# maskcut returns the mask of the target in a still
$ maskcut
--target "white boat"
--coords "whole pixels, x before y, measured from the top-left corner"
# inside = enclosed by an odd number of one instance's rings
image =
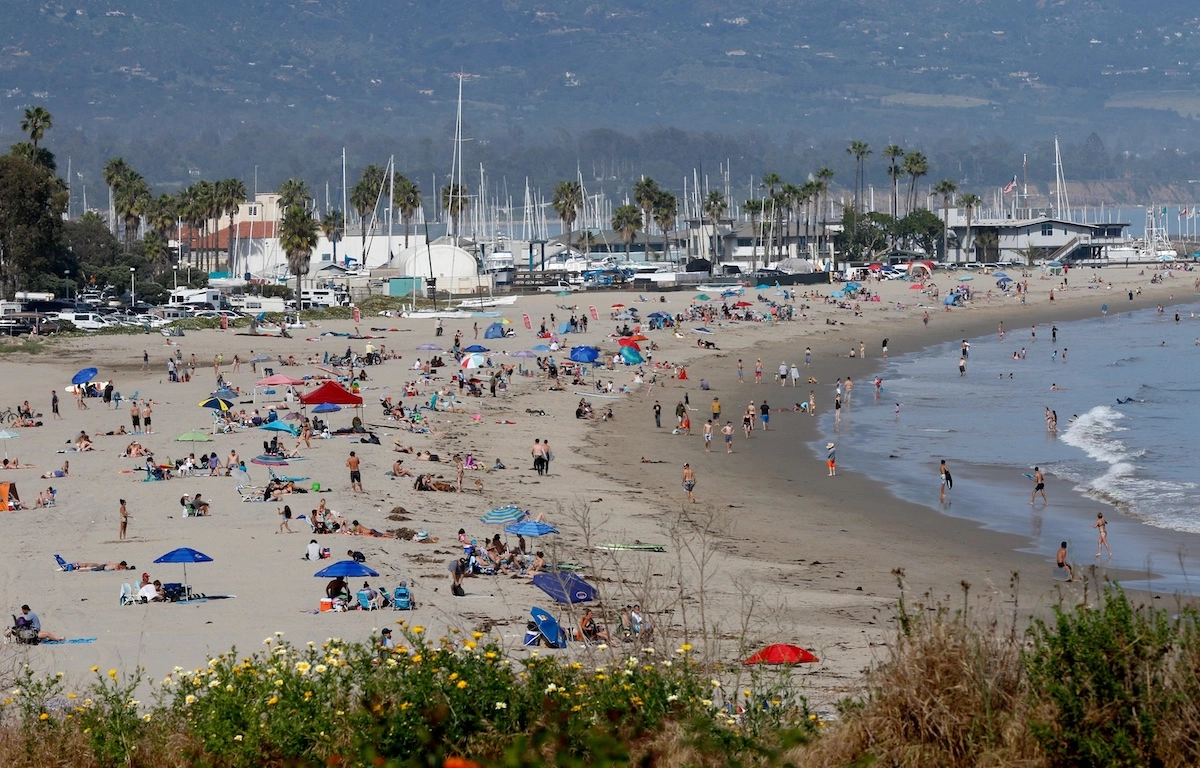
[[[502,313],[496,312],[470,312],[459,309],[451,309],[447,310],[415,310],[402,312],[400,316],[407,319],[469,319],[475,317],[500,317]]]

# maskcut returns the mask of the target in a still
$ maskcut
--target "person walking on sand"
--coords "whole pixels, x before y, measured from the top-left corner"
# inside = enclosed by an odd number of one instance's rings
[[[1108,543],[1106,527],[1107,523],[1102,512],[1098,512],[1096,521],[1092,527],[1098,529],[1098,545],[1095,557],[1100,557],[1102,549],[1107,551],[1108,556],[1112,558],[1112,552]]]
[[[682,482],[682,486],[687,496],[688,502],[695,503],[694,493],[694,489],[696,485],[696,476],[689,463],[685,463],[683,467]]]
[[[656,400],[653,406],[653,411],[656,428],[661,428],[661,417],[662,409],[661,404]]]
[[[142,424],[144,433],[148,435],[153,434],[152,425],[152,409],[149,400],[143,401],[142,416]]]
[[[349,468],[350,481],[352,492],[366,493],[362,485],[361,477],[360,460],[352,450],[345,465]]]
[[[787,383],[789,373],[789,369],[786,361],[781,361],[778,371],[778,379],[781,387],[785,387]]]
[[[1034,478],[1035,486],[1031,498],[1030,506],[1034,505],[1037,495],[1040,491],[1045,504],[1049,504],[1044,490],[1045,486],[1044,477],[1039,467],[1035,466],[1034,471]]]
[[[764,431],[769,431],[770,411],[770,407],[765,399],[764,399],[759,408],[761,425]]]
[[[455,466],[457,491],[461,493],[463,490],[464,468],[464,462],[462,456],[459,454],[455,454],[453,458]]]
[[[882,349],[882,357],[887,360],[888,354],[888,344],[889,340],[888,338],[884,338],[881,345]]]
[[[804,354],[804,365],[806,368],[811,367],[812,363],[812,352],[810,347],[806,347]]]
[[[1073,572],[1071,567],[1067,560],[1068,556],[1067,551],[1067,541],[1062,541],[1056,555],[1056,564],[1059,569],[1065,569],[1068,577],[1065,581],[1069,582],[1073,582]]]
[[[705,447],[704,449],[706,453],[711,452],[711,445],[713,434],[713,419],[708,419],[705,424],[703,430],[704,443]]]
[[[762,377],[763,371],[763,365],[761,359],[757,359],[755,366],[755,384],[761,384]]]
[[[119,540],[124,541],[127,537],[127,525],[130,518],[127,508],[126,499],[119,499]]]
[[[966,358],[960,355],[960,359],[958,364],[959,372],[960,377],[964,377],[966,369]]]
[[[800,373],[796,364],[792,363],[790,367],[789,374],[792,388],[798,387],[798,381],[800,377]]]
[[[714,423],[719,423],[721,412],[721,405],[718,397],[714,397],[711,407],[712,419]]]
[[[144,372],[149,370],[150,366],[148,351],[144,349],[142,357],[142,366],[141,370]]]
[[[810,389],[810,393],[808,401],[808,410],[810,417],[815,416],[815,391]]]
[[[742,359],[738,359],[737,364],[737,377],[739,384],[744,384],[744,368]]]
[[[53,419],[58,420],[62,419],[59,408],[60,402],[56,390],[52,390],[51,408],[52,410]]]
[[[141,433],[141,410],[137,401],[133,401],[130,410],[131,425],[133,434],[136,435]]]
[[[721,431],[724,437],[727,453],[733,453],[732,444],[734,430],[731,421],[727,421]]]
[[[288,505],[286,505],[281,509],[277,510],[278,515],[281,517],[281,522],[277,533],[293,533],[289,524],[292,517],[292,511]]]
[[[836,476],[836,446],[834,442],[830,442],[826,444],[827,456],[828,477],[832,477]]]

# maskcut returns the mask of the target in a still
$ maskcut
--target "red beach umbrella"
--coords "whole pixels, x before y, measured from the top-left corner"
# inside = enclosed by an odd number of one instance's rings
[[[757,664],[788,664],[815,663],[820,660],[812,653],[798,646],[787,644],[773,644],[756,653],[744,661],[744,665]]]
[[[618,340],[618,345],[622,347],[629,347],[640,352],[640,348],[637,342],[632,340],[632,338],[626,337]]]
[[[746,308],[754,305],[749,302],[744,301],[740,301],[732,305],[736,308]]]
[[[626,307],[624,306],[627,306],[622,303],[615,303],[611,305],[612,310],[613,309],[620,309]]]
[[[921,290],[925,287],[922,284],[916,283],[909,286],[909,290]]]

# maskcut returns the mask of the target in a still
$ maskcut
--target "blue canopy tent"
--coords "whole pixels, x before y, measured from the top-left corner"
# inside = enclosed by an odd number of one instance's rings
[[[534,576],[531,582],[537,587],[541,589],[556,602],[571,604],[596,600],[597,594],[596,589],[573,572],[561,572],[541,573]]]
[[[571,332],[571,325],[569,321],[565,321],[559,324],[558,333],[565,334]]]
[[[502,324],[498,322],[494,322],[486,329],[484,335],[485,339],[498,339],[504,337],[504,329]]]
[[[586,363],[591,363],[598,359],[600,353],[596,348],[588,346],[580,346],[572,348],[570,352],[569,359],[575,362]]]

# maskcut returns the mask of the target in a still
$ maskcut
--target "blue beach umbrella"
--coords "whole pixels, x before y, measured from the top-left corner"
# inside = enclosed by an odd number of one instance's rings
[[[592,363],[599,357],[599,353],[596,348],[587,346],[579,346],[573,348],[569,355],[569,359],[575,362],[586,363]]]
[[[709,335],[714,335],[714,332],[709,329],[705,327],[698,327],[693,329],[695,333]]]
[[[532,583],[543,591],[555,601],[561,603],[576,603],[594,601],[597,595],[596,589],[574,573],[561,571],[552,573],[541,573],[534,576]]]
[[[415,348],[422,351],[444,351],[443,348],[436,344],[432,343],[423,343]]]
[[[528,512],[514,505],[507,505],[490,510],[481,517],[481,522],[488,524],[512,524],[525,518],[528,514]]]
[[[534,537],[539,537],[543,535],[554,534],[560,533],[557,529],[550,525],[539,521],[526,520],[514,523],[505,527],[505,531],[510,534]]]
[[[184,547],[173,550],[152,561],[157,564],[162,563],[179,563],[183,564],[183,582],[185,589],[185,593],[190,593],[190,589],[186,573],[186,565],[189,563],[200,563],[211,562],[214,560],[209,556],[192,548]]]
[[[71,383],[76,386],[84,384],[94,379],[98,374],[98,368],[90,367],[78,371],[72,378]]]
[[[764,283],[761,283],[756,286],[755,290],[769,290],[770,286]]]
[[[277,420],[266,423],[259,427],[260,429],[268,431],[286,432],[287,433],[294,436],[298,433],[292,427],[281,420]]]
[[[537,356],[536,352],[529,350],[521,350],[512,354],[513,357],[524,358],[536,358]]]
[[[545,352],[546,351],[550,351],[550,346],[543,344],[532,346],[532,350]]]
[[[321,570],[313,575],[318,578],[351,577],[378,577],[379,573],[364,564],[351,560],[341,560]]]
[[[625,346],[626,347],[621,347],[620,354],[624,363],[632,365],[640,364],[644,362],[643,356],[636,350],[631,347]]]
[[[1008,277],[1006,273],[999,271],[993,273],[993,277],[999,279]]]
[[[322,403],[313,408],[313,413],[323,413],[336,412],[342,410],[341,406],[331,403]]]
[[[475,344],[464,348],[463,351],[469,353],[485,353],[490,351],[489,349],[481,345]]]
[[[205,408],[222,411],[222,412],[231,410],[234,404],[230,401],[217,397],[210,397],[200,402],[198,406]]]

